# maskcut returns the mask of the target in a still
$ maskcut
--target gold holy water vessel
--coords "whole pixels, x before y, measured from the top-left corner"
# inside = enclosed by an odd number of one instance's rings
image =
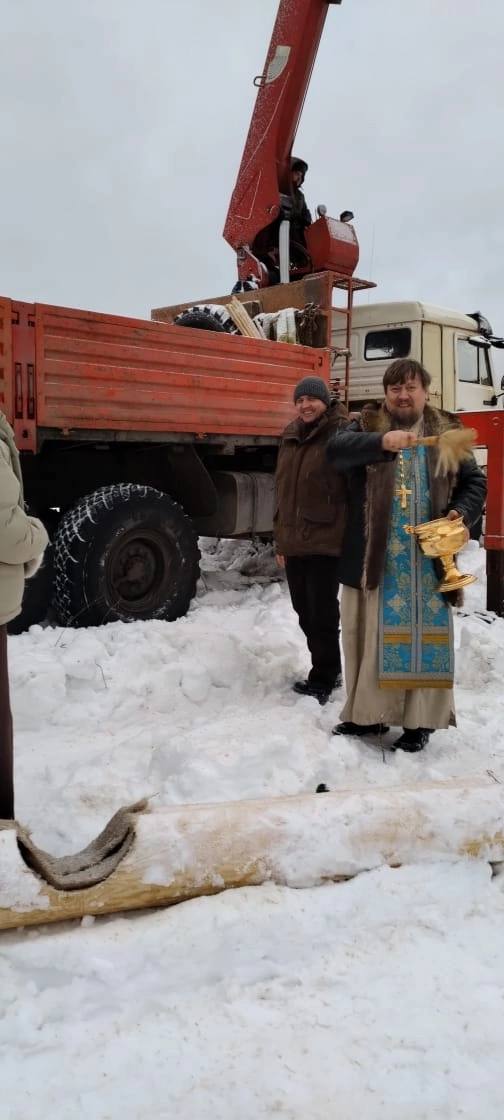
[[[464,574],[459,572],[455,563],[455,555],[466,542],[467,537],[466,530],[462,517],[452,520],[445,517],[414,526],[405,526],[405,531],[416,536],[422,552],[427,556],[440,559],[444,572],[444,576],[438,587],[439,591],[446,592],[463,588],[475,582],[477,577],[471,574]]]

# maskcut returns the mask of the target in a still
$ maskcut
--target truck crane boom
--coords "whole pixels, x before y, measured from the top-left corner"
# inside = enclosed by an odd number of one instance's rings
[[[239,277],[244,281],[251,276],[261,287],[268,283],[267,270],[254,254],[254,243],[258,235],[282,216],[282,200],[290,194],[290,161],[292,148],[324,25],[330,4],[341,4],[341,0],[280,0],[279,6],[263,72],[253,80],[258,92],[237,178],[228,211],[223,236],[237,253]],[[357,241],[352,228],[323,216],[308,231],[306,272],[331,268],[351,276],[358,259]]]

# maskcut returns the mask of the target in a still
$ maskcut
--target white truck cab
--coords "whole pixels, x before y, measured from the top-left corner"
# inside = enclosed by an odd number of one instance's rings
[[[433,404],[449,411],[478,410],[487,407],[502,407],[503,398],[498,395],[504,387],[504,381],[495,372],[492,356],[492,346],[504,347],[503,340],[494,336],[487,320],[478,313],[471,315],[419,302],[405,301],[354,306],[352,318],[349,399],[350,407],[356,409],[368,401],[383,398],[382,379],[387,366],[396,358],[410,357],[421,362],[430,372],[432,379],[429,395]],[[332,345],[337,349],[346,349],[345,323],[341,313],[333,312]],[[344,383],[344,359],[336,355],[332,375]]]

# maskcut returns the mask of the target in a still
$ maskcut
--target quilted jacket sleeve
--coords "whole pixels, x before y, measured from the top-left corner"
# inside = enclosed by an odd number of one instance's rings
[[[19,505],[20,485],[12,468],[9,450],[4,441],[0,440],[0,563],[16,565],[27,563],[34,560],[42,554],[49,539],[44,526],[38,519],[28,516]]]

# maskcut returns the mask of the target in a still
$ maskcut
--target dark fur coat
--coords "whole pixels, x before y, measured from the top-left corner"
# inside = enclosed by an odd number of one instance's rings
[[[360,420],[331,438],[327,450],[328,457],[335,469],[347,472],[349,509],[341,560],[341,582],[354,587],[369,590],[378,587],[383,572],[391,514],[396,468],[396,454],[383,451],[382,435],[392,427],[392,419],[383,404],[364,408]],[[456,509],[469,527],[481,516],[486,493],[486,479],[472,456],[461,462],[457,473],[436,474],[438,452],[436,447],[427,447],[427,457],[432,505],[432,519],[443,516],[451,509]],[[424,435],[437,435],[450,428],[460,427],[460,421],[452,414],[427,406],[424,411]]]

